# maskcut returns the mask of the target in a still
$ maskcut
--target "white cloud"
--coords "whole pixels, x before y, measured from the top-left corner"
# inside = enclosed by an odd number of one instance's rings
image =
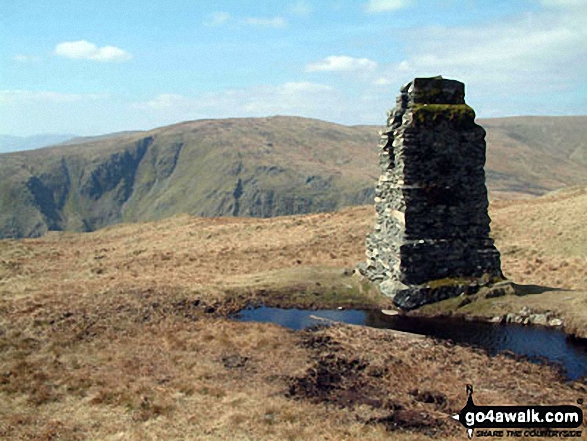
[[[113,46],[109,46],[99,47],[92,43],[85,40],[80,40],[78,41],[58,43],[54,50],[54,54],[56,55],[74,59],[86,59],[103,62],[120,61],[125,61],[130,59],[131,55],[124,50]]]
[[[537,93],[558,88],[567,88],[582,81],[587,73],[587,28],[584,24],[587,20],[587,13],[569,9],[556,12],[528,14],[514,18],[484,25],[445,28],[441,27],[405,30],[404,37],[409,44],[406,60],[391,67],[390,75],[409,80],[411,76],[426,76],[441,75],[481,86],[488,90],[496,90],[503,93]]]
[[[375,61],[365,58],[355,58],[347,56],[329,56],[324,59],[317,62],[308,64],[306,67],[306,72],[327,71],[356,71],[373,70],[377,67],[377,63]]]
[[[366,5],[366,10],[371,13],[387,12],[392,11],[398,10],[410,6],[414,0],[370,0]]]
[[[287,21],[283,17],[263,18],[252,17],[245,19],[245,23],[249,25],[262,27],[283,28],[287,27]]]
[[[292,14],[298,16],[309,16],[312,12],[312,8],[310,4],[303,0],[300,0],[290,6],[289,11]]]
[[[585,114],[584,80],[587,76],[587,14],[584,7],[587,3],[570,0],[535,0],[543,5],[541,10],[512,17],[502,17],[493,22],[462,26],[402,28],[395,38],[401,42],[401,56],[393,63],[382,64],[365,58],[331,56],[307,65],[306,71],[353,71],[337,79],[336,87],[306,81],[288,82],[277,85],[261,85],[192,96],[169,93],[158,95],[141,103],[131,104],[122,97],[112,96],[99,100],[100,95],[68,94],[54,92],[0,91],[0,114],[14,117],[0,119],[0,132],[33,133],[53,131],[83,133],[102,133],[115,130],[146,129],[191,119],[264,116],[279,114],[297,115],[351,124],[368,123],[384,124],[386,109],[394,106],[394,98],[402,84],[416,77],[440,75],[466,82],[468,102],[481,117],[529,114]],[[231,17],[231,24],[247,26],[243,19]]]
[[[224,24],[228,22],[232,19],[230,13],[221,11],[220,12],[216,12],[210,15],[203,23],[207,26],[218,26]]]

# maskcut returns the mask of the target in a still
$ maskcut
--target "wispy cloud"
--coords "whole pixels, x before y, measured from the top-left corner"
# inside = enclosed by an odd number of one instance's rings
[[[332,87],[326,85],[309,82],[287,82],[277,86],[260,86],[244,93],[243,112],[252,115],[297,114],[312,113],[318,108],[325,106],[324,100],[331,96],[334,91]],[[322,103],[315,102],[315,100],[322,100]]]
[[[245,19],[245,23],[252,26],[264,27],[277,28],[283,28],[287,27],[287,20],[282,17],[276,17],[268,18],[250,17]]]
[[[188,99],[183,96],[178,94],[159,94],[152,99],[148,101],[137,105],[138,108],[151,109],[155,109],[159,110],[172,108],[175,107],[180,107],[188,103]]]
[[[489,25],[454,28],[431,28],[424,30],[412,30],[405,34],[412,44],[409,57],[396,66],[397,71],[412,72],[425,75],[444,74],[457,75],[467,81],[482,81],[486,83],[502,83],[505,87],[514,85],[518,92],[521,87],[528,90],[539,88],[541,82],[558,83],[566,81],[572,77],[579,78],[587,72],[587,30],[582,19],[566,15],[557,19],[552,17],[528,16],[506,23],[497,23]],[[461,43],[467,41],[466,47]]]
[[[42,133],[63,133],[96,134],[116,131],[127,130],[131,127],[140,127],[140,122],[131,121],[134,116],[120,99],[114,95],[103,93],[70,93],[52,90],[0,89],[0,115],[16,115],[20,117],[9,120],[9,118],[0,118],[0,133],[19,135],[26,135]]]
[[[221,11],[212,14],[208,16],[206,20],[204,21],[204,25],[209,26],[218,26],[226,23],[230,21],[232,18],[231,14],[227,12]]]
[[[40,57],[36,56],[27,55],[21,54],[19,54],[15,56],[14,55],[13,59],[18,62],[21,63],[38,63],[41,59]]]
[[[587,9],[587,3],[583,0],[541,0],[541,3],[546,6],[550,6],[568,8],[582,7],[583,9]]]
[[[312,13],[313,9],[311,5],[307,2],[303,0],[300,0],[293,4],[289,7],[288,12],[294,15],[299,16],[308,16]]]
[[[327,71],[358,71],[373,70],[378,67],[375,61],[365,58],[355,58],[348,56],[329,56],[317,62],[308,64],[306,67],[306,72]]]
[[[381,86],[387,86],[393,84],[392,80],[390,78],[382,77],[378,77],[373,83],[374,85]]]
[[[413,0],[369,0],[365,7],[367,12],[374,13],[394,11],[410,6],[413,2]]]
[[[54,54],[60,56],[73,59],[85,59],[103,62],[112,62],[128,60],[133,57],[126,51],[114,46],[107,46],[99,47],[93,43],[83,40],[78,41],[64,42],[57,44],[54,50]]]
[[[277,17],[264,18],[260,17],[234,18],[229,12],[218,12],[209,16],[203,23],[205,26],[212,27],[225,25],[230,23],[238,25],[243,25],[263,28],[261,27],[270,28],[284,28],[288,26],[288,22],[285,18],[277,16]]]
[[[217,117],[242,117],[265,116],[279,114],[289,114],[319,117],[329,110],[335,101],[341,102],[338,98],[338,94],[332,87],[317,83],[300,81],[302,82],[288,82],[274,86],[264,85],[256,86],[246,89],[235,89],[214,93],[203,94],[195,97],[173,94],[161,94],[146,102],[134,104],[134,108],[146,111],[146,118],[165,118],[164,122],[168,123],[190,119]]]
[[[544,113],[572,113],[577,107],[571,95],[584,85],[584,79],[587,75],[587,28],[583,25],[587,20],[587,3],[573,0],[542,0],[543,10],[511,17],[490,23],[465,26],[415,28],[403,30],[402,38],[406,41],[406,57],[400,62],[383,66],[377,70],[378,78],[373,81],[374,87],[380,88],[389,84],[400,85],[413,78],[440,75],[465,82],[471,103],[482,116],[495,116]],[[544,106],[536,104],[545,99]]]
[[[79,94],[65,93],[50,91],[13,90],[0,90],[0,103],[31,102],[71,103],[87,100],[96,100],[105,98],[109,95],[103,94]]]

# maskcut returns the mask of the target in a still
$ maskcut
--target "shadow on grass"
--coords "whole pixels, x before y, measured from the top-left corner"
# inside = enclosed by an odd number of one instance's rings
[[[512,283],[512,287],[513,287],[517,296],[523,296],[535,294],[540,294],[551,291],[573,291],[569,289],[551,287],[538,285],[534,285],[530,284],[526,285],[514,283]]]

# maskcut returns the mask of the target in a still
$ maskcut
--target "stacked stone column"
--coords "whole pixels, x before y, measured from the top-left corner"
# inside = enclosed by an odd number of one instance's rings
[[[412,309],[422,305],[476,290],[503,280],[500,264],[500,256],[489,234],[488,202],[484,170],[486,148],[485,130],[474,122],[475,113],[464,101],[464,83],[436,77],[432,78],[417,78],[403,87],[394,108],[388,115],[387,128],[382,134],[380,157],[381,175],[377,184],[375,201],[376,219],[374,230],[367,238],[367,263],[360,268],[364,274],[379,285],[382,292],[391,297],[396,305],[405,309]]]

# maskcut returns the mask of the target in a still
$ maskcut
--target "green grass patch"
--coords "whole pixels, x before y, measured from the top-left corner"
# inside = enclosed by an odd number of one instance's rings
[[[324,267],[298,267],[255,274],[245,277],[233,282],[226,291],[228,301],[232,300],[237,303],[251,303],[264,304],[268,306],[312,308],[326,309],[340,307],[386,307],[390,305],[390,299],[381,294],[377,286],[353,274],[351,269]]]

